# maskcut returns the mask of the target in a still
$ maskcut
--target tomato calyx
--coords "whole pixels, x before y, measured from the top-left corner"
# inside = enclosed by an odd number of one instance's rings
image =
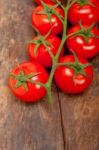
[[[74,76],[77,76],[79,74],[83,75],[87,77],[88,77],[88,76],[84,70],[88,65],[89,67],[89,63],[83,64],[79,63],[75,61],[73,65],[71,65],[71,68],[74,69],[75,73],[74,72]]]
[[[90,37],[94,37],[96,36],[92,33],[91,32],[92,28],[96,25],[94,23],[87,28],[89,29],[85,29],[83,25],[80,23],[81,30],[79,34],[77,35],[83,36],[86,42],[88,42],[88,41]]]
[[[85,68],[91,65],[90,63],[86,63],[84,64],[80,63],[75,53],[73,52],[72,51],[75,61],[74,62],[70,62],[58,63],[58,66],[65,66],[73,69],[74,71],[74,77],[75,77],[79,74],[84,75],[82,76],[90,77],[88,75],[84,70]]]
[[[34,55],[37,56],[37,51],[41,44],[45,46],[46,48],[50,50],[49,47],[52,47],[52,44],[46,40],[43,36],[39,35],[38,35],[36,40],[31,40],[30,42],[31,44],[35,44],[36,45],[34,49]]]
[[[78,3],[81,7],[88,4],[94,7],[96,6],[91,2],[88,0],[78,0]]]
[[[83,64],[80,63],[76,61],[72,63],[67,62],[65,63],[59,63],[58,66],[64,66],[69,67],[73,69],[75,73],[74,72],[74,77],[78,75],[79,74],[80,74],[84,76],[88,77],[88,76],[84,70],[86,67],[90,66],[90,64],[89,63]]]
[[[27,82],[29,82],[33,83],[34,82],[30,79],[40,74],[40,72],[36,73],[33,73],[25,75],[23,70],[21,68],[19,75],[13,74],[9,75],[13,78],[16,79],[17,82],[16,83],[14,86],[15,89],[21,86],[23,86],[24,87],[27,92],[28,90]]]
[[[99,36],[97,36],[91,32],[92,29],[95,25],[95,23],[91,24],[87,29],[81,24],[81,20],[79,23],[80,26],[80,30],[77,31],[70,35],[68,35],[68,37],[72,36],[70,37],[73,38],[77,36],[82,36],[85,40],[88,44],[89,38],[93,37],[91,38],[99,38]]]
[[[37,52],[39,47],[40,47],[41,44],[44,45],[45,49],[46,48],[52,59],[55,59],[53,57],[55,56],[53,54],[50,50],[50,46],[52,49],[53,45],[49,42],[48,43],[47,39],[51,32],[53,28],[53,26],[45,36],[42,36],[39,32],[38,30],[37,32],[38,36],[37,34],[37,39],[29,41],[30,44],[35,44],[36,45],[34,49],[34,53],[35,57],[37,56]]]
[[[41,3],[44,9],[45,10],[43,10],[39,12],[35,12],[36,14],[47,15],[48,19],[50,22],[51,24],[51,18],[53,14],[57,16],[63,24],[63,18],[55,9],[62,4],[60,3],[62,2],[57,2],[57,4],[53,5],[50,7],[43,1],[41,0]]]

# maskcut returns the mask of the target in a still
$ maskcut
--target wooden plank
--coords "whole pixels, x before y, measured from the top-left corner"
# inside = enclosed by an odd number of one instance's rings
[[[62,116],[63,128],[65,145],[65,149],[68,150],[99,150],[99,56],[98,56],[93,60],[94,74],[94,80],[92,84],[88,90],[82,94],[73,96],[71,95],[66,95],[61,92],[59,92],[59,96],[61,108]]]
[[[47,99],[35,104],[28,104],[28,105],[19,101],[13,96],[9,90],[7,83],[7,80],[10,70],[16,65],[20,62],[24,61],[27,57],[26,50],[26,46],[25,42],[33,37],[34,33],[34,32],[31,27],[31,16],[32,10],[34,6],[32,0],[3,0],[5,1],[0,1],[0,72],[1,70],[0,77],[0,150],[63,150],[64,148],[62,132],[61,124],[61,120],[59,106],[57,93],[54,86],[54,89],[53,87],[54,99],[54,103],[51,105],[48,104]]]
[[[99,80],[99,66],[98,68],[99,61],[99,57],[95,58],[93,62],[95,67],[95,78],[93,83],[91,87],[84,93],[76,96],[66,95],[60,92],[59,95],[59,100],[57,94],[55,87],[53,87],[54,101],[53,105],[49,106],[47,99],[38,103],[34,105],[33,104],[27,105],[19,101],[13,96],[9,90],[7,85],[7,81],[8,75],[12,67],[13,67],[20,62],[25,60],[27,58],[25,42],[29,39],[31,39],[34,34],[33,30],[31,28],[31,13],[34,6],[31,0],[26,0],[22,1],[18,0],[12,1],[14,0],[5,0],[0,2],[0,62],[0,72],[1,70],[0,79],[0,150],[64,150],[64,142],[65,144],[65,150],[99,150]],[[64,134],[62,136],[62,129]],[[61,108],[61,113],[59,112]]]

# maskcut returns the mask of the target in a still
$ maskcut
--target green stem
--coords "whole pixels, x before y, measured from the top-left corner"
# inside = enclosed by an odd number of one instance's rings
[[[51,89],[53,78],[55,72],[56,66],[54,60],[53,62],[52,69],[51,70],[48,82],[46,83],[46,87],[48,99],[49,102],[52,103],[52,96]]]
[[[67,5],[68,9],[76,2],[79,0],[72,0],[74,1],[68,0]]]
[[[48,82],[48,85],[51,86],[53,78],[55,71],[56,67],[56,63],[54,62],[52,66],[52,67],[50,75]]]
[[[67,35],[66,38],[67,39],[71,37],[72,38],[75,36],[79,34],[81,30],[77,30],[79,31],[76,31],[72,33]],[[72,37],[72,36],[73,36],[73,37]]]
[[[59,13],[58,14],[56,10],[53,10],[53,13],[58,17],[62,24],[64,24],[64,20],[63,20],[61,15]]]
[[[54,57],[54,56],[52,52],[48,46],[46,45],[45,41],[42,41],[43,44],[47,50],[49,54],[53,61]]]
[[[57,66],[59,57],[62,49],[66,40],[67,25],[67,21],[68,11],[69,5],[65,7],[63,8],[65,8],[64,11],[64,15],[63,30],[62,39],[57,53],[55,57],[53,57],[52,61],[53,59],[53,62],[52,67],[49,78],[48,82],[46,84],[47,93],[50,103],[52,99],[51,92],[51,87],[53,79],[54,74]]]
[[[73,62],[74,63],[71,62],[67,63],[69,62],[65,63],[67,62],[63,63],[59,63],[57,64],[58,68],[60,66],[71,66],[75,63]]]
[[[58,63],[59,58],[60,54],[65,42],[68,37],[73,36],[71,35],[66,35],[67,31],[67,24],[68,12],[69,8],[78,0],[74,0],[70,1],[72,0],[67,0],[67,6],[62,5],[60,2],[58,3],[58,0],[56,0],[56,1],[60,7],[63,9],[64,13],[64,18],[61,17],[60,14],[57,13],[54,9],[54,7],[56,8],[57,6],[55,5],[53,8],[53,13],[59,18],[63,25],[63,32],[61,42],[57,53],[55,57],[52,52],[50,50],[46,44],[44,40],[46,40],[44,39],[42,40],[43,44],[47,49],[52,59],[52,68],[50,73],[49,78],[47,82],[48,83],[42,84],[44,83],[39,83],[38,81],[38,83],[34,81],[30,81],[32,80],[28,79],[29,83],[30,82],[41,85],[42,86],[45,88],[46,88],[47,93],[49,102],[51,103],[52,101],[52,95],[51,91],[52,83],[55,71],[57,66],[62,65],[61,63]],[[48,10],[48,6],[43,2],[42,3],[45,9],[45,11],[48,11],[47,8]],[[51,16],[49,13],[48,17],[50,18]],[[65,65],[67,65],[66,62]],[[75,34],[74,32],[73,35]],[[47,35],[49,35],[48,33]],[[46,38],[46,36],[44,37]],[[70,63],[69,65],[71,65]]]
[[[65,15],[64,13],[64,18],[63,31],[62,40],[59,48],[57,53],[55,57],[58,62],[58,60],[59,56],[64,45],[64,43],[66,39],[67,25],[67,17],[68,11],[67,7],[69,6],[67,6],[64,11]]]
[[[49,103],[52,103],[52,97],[51,86],[49,86],[51,87],[47,89],[47,94]]]
[[[46,84],[36,81],[30,80],[32,79],[28,79],[25,81],[35,84],[37,84],[44,87],[45,88],[46,88]]]

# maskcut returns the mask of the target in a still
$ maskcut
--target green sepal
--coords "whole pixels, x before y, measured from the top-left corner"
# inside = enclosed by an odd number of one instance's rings
[[[57,14],[55,15],[60,16],[60,14],[59,14],[55,11],[55,7],[56,9],[60,4],[62,2],[59,2],[56,4],[50,7],[43,1],[41,0],[41,3],[44,9],[43,11],[39,12],[35,12],[36,14],[47,15],[48,19],[50,22],[51,23],[52,23],[51,20],[53,14]]]
[[[77,36],[82,36],[86,42],[87,44],[88,42],[90,37],[95,38],[99,38],[99,36],[95,35],[96,34],[91,33],[92,28],[95,26],[95,23],[93,23],[86,29],[82,24],[80,20],[79,24],[81,29],[76,32],[75,32],[72,34],[71,34],[70,38],[73,38]]]
[[[14,86],[15,89],[21,86],[23,86],[24,87],[27,92],[28,90],[27,82],[29,82],[31,81],[32,84],[32,80],[30,80],[31,78],[40,74],[42,72],[34,73],[33,73],[25,75],[23,70],[21,68],[20,73],[19,75],[13,74],[10,75],[11,77],[17,80],[16,84]]]
[[[34,52],[35,58],[37,56],[38,48],[39,48],[41,44],[45,46],[45,47],[48,51],[49,53],[49,47],[53,48],[53,45],[49,42],[46,40],[50,34],[53,28],[54,27],[52,27],[45,36],[42,36],[38,31],[38,35],[36,40],[31,40],[29,43],[37,45],[34,47]],[[50,57],[53,57],[53,55],[51,51],[50,52],[49,54],[52,56]]]
[[[78,0],[78,3],[81,7],[85,5],[90,5],[94,7],[96,7],[93,3],[88,0]]]

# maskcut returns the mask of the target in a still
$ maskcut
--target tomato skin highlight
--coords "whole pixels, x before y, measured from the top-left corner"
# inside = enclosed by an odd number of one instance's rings
[[[87,77],[83,75],[79,74],[77,76],[73,76],[75,75],[75,73],[74,69],[73,69],[69,67],[63,66],[58,66],[60,67],[56,67],[58,68],[56,69],[54,77],[56,84],[63,92],[71,94],[77,94],[82,92],[86,89],[88,88],[91,83],[93,79],[93,70],[91,66],[87,66],[84,70],[86,74],[87,72],[88,77]],[[66,62],[74,62],[75,60],[73,55],[69,55],[62,57],[59,62],[61,63]],[[87,60],[84,59],[80,57],[78,57],[80,63],[83,64],[87,63]]]
[[[52,0],[42,0],[47,4],[54,4],[57,3]],[[36,0],[34,1],[38,4],[41,4],[41,0]],[[61,1],[63,0],[58,0]]]
[[[99,1],[93,0],[88,0],[92,2],[94,6],[87,4],[83,6],[80,6],[77,2],[71,6],[70,10],[69,8],[68,17],[69,21],[74,25],[78,24],[81,19],[82,24],[90,25],[95,22],[97,22],[95,23],[99,22]]]
[[[52,66],[52,59],[48,51],[43,44],[40,45],[37,51],[37,52],[36,56],[35,53],[34,54],[36,44],[29,44],[28,47],[28,52],[30,57],[32,61],[35,61],[43,65],[44,67],[49,68]],[[52,55],[56,55],[57,52],[61,42],[60,38],[59,38],[56,36],[51,35],[47,37],[46,41],[50,43],[51,45],[50,47],[49,45],[50,51],[54,54]],[[64,48],[63,48],[60,54],[60,56],[61,58],[64,52]],[[34,38],[32,39],[34,40],[38,38],[36,37]]]
[[[9,86],[11,90],[16,97],[22,101],[27,102],[35,102],[41,99],[45,96],[46,92],[46,89],[43,87],[39,85],[30,83],[29,81],[27,84],[28,90],[25,89],[24,86],[21,86],[17,88],[14,87],[17,81],[15,81],[17,80],[11,77],[9,77]],[[41,74],[38,74],[38,75],[31,78],[32,81],[40,82],[42,83],[46,83],[48,79],[48,74],[46,70],[39,64],[35,62],[31,63],[33,62],[25,62],[20,64],[20,69],[19,66],[15,67],[12,71],[11,74],[19,75],[19,74],[22,68],[23,72],[24,70],[25,75],[33,73],[35,73],[39,72]]]
[[[37,6],[34,10],[32,14],[32,24],[34,27],[35,28],[43,35],[46,35],[49,31],[50,30],[52,29],[51,34],[56,35],[62,32],[63,28],[63,25],[59,19],[56,15],[52,14],[51,19],[51,20],[50,22],[46,14],[39,14],[40,12],[44,10],[43,6],[39,5],[40,6]],[[64,12],[63,11],[60,7],[57,7],[56,10],[61,16],[64,16]],[[52,5],[49,5],[49,7],[52,7]]]
[[[75,35],[74,37],[69,37],[66,41],[67,46],[70,51],[74,51],[76,54],[77,55],[85,58],[88,59],[95,57],[99,52],[99,38],[93,37],[89,37],[88,42],[85,41],[84,37],[83,37],[79,35]],[[75,25],[77,26],[71,27],[68,31],[68,35],[78,31],[81,29],[79,25]],[[98,29],[94,27],[93,27],[91,31],[91,33],[97,36],[99,36],[99,29]],[[89,26],[84,25],[84,29],[85,27],[86,31]]]

